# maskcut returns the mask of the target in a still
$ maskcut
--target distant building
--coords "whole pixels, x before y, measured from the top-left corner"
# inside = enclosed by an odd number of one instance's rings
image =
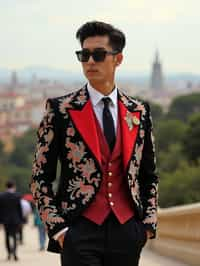
[[[16,88],[18,84],[18,80],[16,71],[13,71],[11,75],[11,84],[10,82],[11,88],[15,89]]]
[[[30,85],[32,88],[36,88],[38,83],[38,80],[36,75],[35,72],[32,76],[31,80]]]
[[[156,50],[155,57],[152,67],[152,71],[150,87],[152,89],[158,91],[162,90],[164,87],[164,83],[162,69],[162,65],[159,58],[159,52],[157,51]]]

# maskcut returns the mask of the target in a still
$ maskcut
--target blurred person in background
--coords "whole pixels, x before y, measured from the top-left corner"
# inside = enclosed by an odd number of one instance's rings
[[[6,184],[6,191],[1,193],[0,194],[0,217],[1,215],[0,222],[4,225],[5,235],[5,242],[8,255],[7,259],[9,260],[13,257],[16,262],[18,260],[17,251],[17,234],[21,225],[23,222],[23,216],[22,209],[20,201],[20,194],[16,192],[16,187],[15,182],[9,180]]]
[[[28,223],[28,218],[29,216],[32,212],[32,208],[30,203],[22,197],[20,201],[22,210],[23,218],[23,222],[20,227],[17,235],[18,240],[21,245],[24,243],[24,238],[23,233],[24,225]]]
[[[38,211],[36,207],[33,208],[34,225],[37,227],[38,231],[39,244],[40,248],[39,249],[40,251],[44,251],[45,249],[46,234],[45,227],[43,223],[40,218]]]
[[[147,239],[156,237],[157,213],[157,192],[158,178],[156,173],[155,156],[150,109],[148,104],[128,96],[118,88],[115,79],[115,72],[123,60],[123,49],[125,45],[125,34],[108,23],[93,21],[85,24],[78,30],[76,36],[81,45],[81,50],[75,52],[80,62],[88,82],[83,88],[70,94],[57,98],[47,100],[46,112],[38,131],[38,140],[32,174],[31,189],[37,207],[42,220],[46,226],[50,240],[48,250],[54,252],[60,252],[62,266],[111,266],[138,266],[140,255]],[[61,165],[61,170],[58,189],[55,194],[52,188],[56,177],[57,162],[59,158]]]

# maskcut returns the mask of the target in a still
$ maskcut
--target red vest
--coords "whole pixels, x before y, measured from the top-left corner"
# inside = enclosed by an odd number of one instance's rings
[[[84,211],[82,215],[97,224],[101,225],[112,210],[121,224],[125,223],[128,220],[134,215],[134,209],[133,204],[128,186],[127,181],[124,175],[121,135],[121,129],[120,124],[118,118],[118,125],[115,146],[112,153],[110,153],[110,150],[104,135],[100,126],[97,119],[95,119],[96,125],[99,141],[101,153],[101,166],[103,173],[103,177],[101,185],[99,190],[95,198],[88,208]]]

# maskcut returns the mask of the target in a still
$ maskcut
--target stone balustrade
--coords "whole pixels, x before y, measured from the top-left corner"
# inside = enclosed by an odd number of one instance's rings
[[[158,230],[158,236],[156,240],[149,241],[149,247],[154,250],[165,256],[173,257],[186,263],[189,265],[200,266],[200,203],[174,207],[163,209],[159,209],[158,214],[159,219]]]

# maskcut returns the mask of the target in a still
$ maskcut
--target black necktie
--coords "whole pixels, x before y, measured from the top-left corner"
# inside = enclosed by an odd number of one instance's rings
[[[110,148],[110,151],[112,151],[114,147],[115,143],[115,131],[113,118],[111,113],[109,109],[109,104],[111,101],[112,100],[108,97],[103,97],[102,100],[104,104],[103,113],[103,124],[104,134],[106,138],[108,144]]]

